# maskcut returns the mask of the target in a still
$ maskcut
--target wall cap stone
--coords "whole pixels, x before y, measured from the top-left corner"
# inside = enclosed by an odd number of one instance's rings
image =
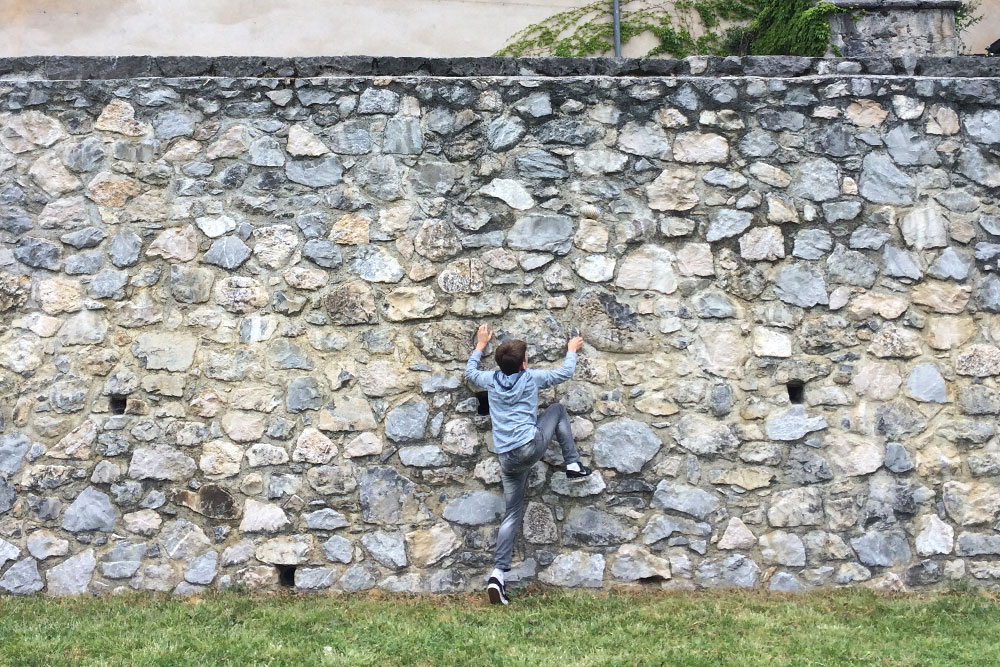
[[[120,56],[98,57],[70,56],[0,57],[0,80],[114,80],[118,79],[215,77],[244,78],[376,77],[389,76],[436,77],[506,77],[523,76],[546,77],[595,76],[624,77],[726,77],[797,78],[854,75],[951,77],[956,78],[1000,77],[1000,59],[981,56],[925,57],[914,60],[885,57],[857,58],[811,58],[792,56],[709,57],[697,56],[680,59],[546,58],[500,58],[496,57],[444,58],[341,56],[296,58],[172,56]]]

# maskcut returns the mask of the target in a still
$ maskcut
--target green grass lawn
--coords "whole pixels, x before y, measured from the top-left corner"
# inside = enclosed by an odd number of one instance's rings
[[[0,665],[464,665],[740,665],[1000,665],[1000,605],[990,596],[969,593],[928,596],[887,596],[865,591],[840,590],[801,596],[779,596],[760,593],[647,594],[556,592],[521,594],[510,608],[489,607],[481,596],[444,597],[245,595],[229,594],[188,600],[146,595],[67,600],[0,598]]]

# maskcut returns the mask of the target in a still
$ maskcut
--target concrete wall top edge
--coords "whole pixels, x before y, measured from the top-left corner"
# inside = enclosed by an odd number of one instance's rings
[[[0,59],[0,79],[87,80],[175,77],[289,78],[335,76],[417,76],[450,77],[538,76],[547,77],[578,76],[664,77],[675,76],[793,78],[826,75],[922,76],[959,78],[1000,77],[1000,59],[977,56],[910,58],[809,58],[792,56],[694,57],[681,59],[541,58],[442,58],[343,56],[305,58],[169,56],[112,56],[108,57],[38,56]]]

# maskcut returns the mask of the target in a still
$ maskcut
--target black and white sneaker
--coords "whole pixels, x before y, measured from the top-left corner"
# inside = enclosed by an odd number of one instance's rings
[[[571,479],[583,478],[589,476],[593,471],[589,468],[580,464],[580,470],[573,470],[568,468],[565,470],[566,478]]]
[[[507,594],[504,583],[495,577],[489,577],[487,591],[491,604],[499,604],[506,605],[510,604],[510,599]]]

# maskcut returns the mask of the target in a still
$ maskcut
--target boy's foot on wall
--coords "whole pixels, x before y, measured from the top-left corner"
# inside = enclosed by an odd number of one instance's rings
[[[591,469],[584,466],[577,461],[566,466],[566,477],[570,479],[587,477],[592,473]]]

